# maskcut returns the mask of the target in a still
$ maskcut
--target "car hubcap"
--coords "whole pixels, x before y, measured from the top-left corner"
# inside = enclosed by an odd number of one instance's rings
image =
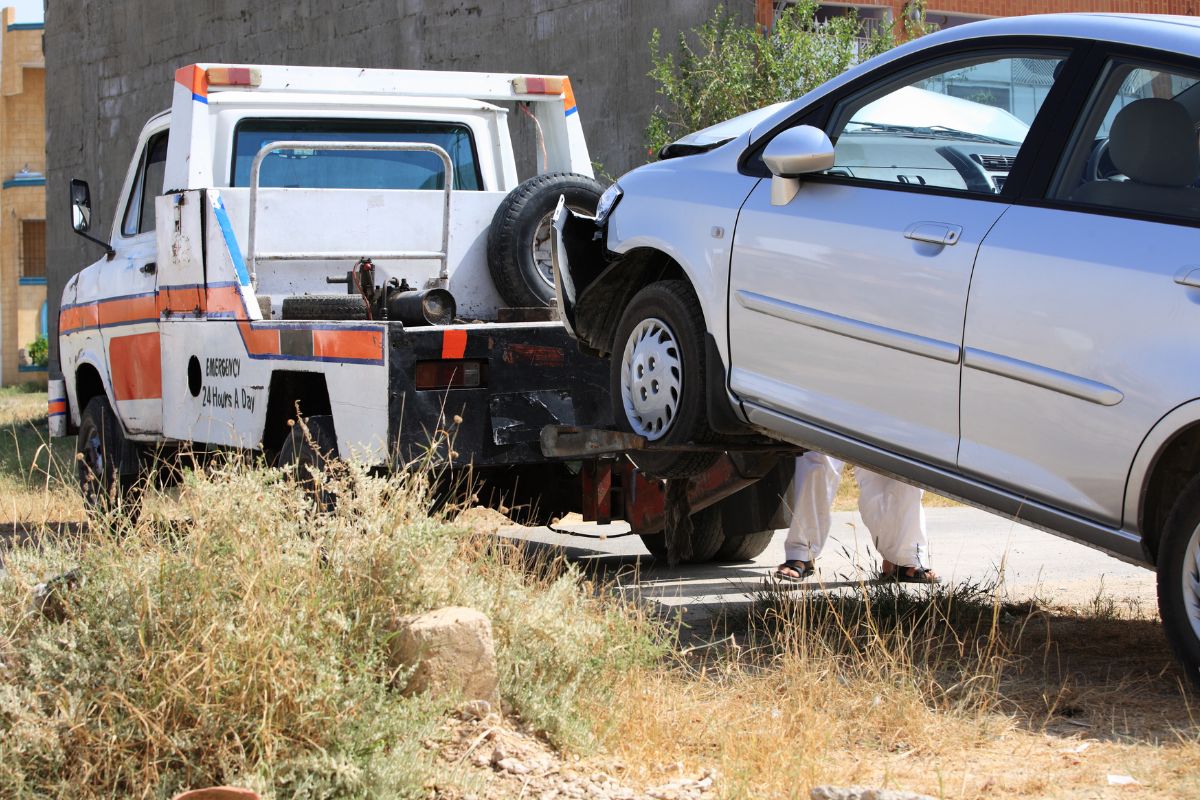
[[[1183,600],[1189,622],[1194,635],[1200,640],[1200,526],[1193,532],[1187,547],[1182,571],[1183,595]]]
[[[532,258],[538,275],[553,291],[554,285],[552,254],[552,240],[553,210],[544,216],[536,229],[531,247]],[[567,205],[571,211],[578,214],[588,215],[592,212],[577,206]]]
[[[662,320],[651,318],[642,321],[633,329],[624,348],[621,376],[621,396],[627,419],[633,431],[653,441],[665,436],[676,419],[682,395],[682,367],[677,340],[672,330]]]

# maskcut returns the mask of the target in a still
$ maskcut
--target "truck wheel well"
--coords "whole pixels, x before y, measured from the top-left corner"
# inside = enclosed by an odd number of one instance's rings
[[[290,431],[289,422],[297,418],[297,408],[304,417],[332,413],[326,381],[325,374],[283,370],[272,373],[268,396],[267,413],[262,437],[263,449],[269,453],[277,453]]]
[[[613,341],[622,314],[634,295],[647,285],[663,280],[678,279],[691,282],[680,265],[664,253],[650,248],[638,248],[620,256],[579,297],[576,304],[577,311],[576,330],[583,343],[602,354],[612,353]]]
[[[97,369],[92,364],[83,364],[76,370],[75,383],[75,399],[78,410],[81,414],[92,398],[98,396],[105,396],[105,391],[103,381]]]
[[[1156,459],[1146,484],[1143,494],[1141,518],[1139,527],[1147,550],[1153,559],[1157,559],[1157,548],[1164,524],[1176,500],[1188,482],[1200,472],[1200,422],[1180,431],[1164,447]]]

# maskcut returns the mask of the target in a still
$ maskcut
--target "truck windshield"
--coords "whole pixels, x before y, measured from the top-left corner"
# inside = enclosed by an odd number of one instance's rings
[[[252,119],[240,122],[235,133],[231,186],[249,186],[252,161],[263,145],[276,141],[299,140],[304,141],[407,142],[435,144],[448,152],[454,168],[453,189],[480,190],[481,180],[471,131],[461,124],[397,120],[279,119]],[[322,151],[315,146],[312,150],[282,151],[268,155],[261,168],[260,185],[266,187],[380,189],[444,189],[444,169],[440,158],[429,152],[347,151]]]

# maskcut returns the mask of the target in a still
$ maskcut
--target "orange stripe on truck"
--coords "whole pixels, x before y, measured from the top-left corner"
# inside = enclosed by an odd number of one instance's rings
[[[342,331],[317,329],[312,331],[312,352],[314,357],[334,359],[379,360],[383,358],[383,331]]]
[[[159,399],[162,395],[160,337],[157,332],[114,337],[109,347],[109,363],[114,399],[118,401],[128,400]]]
[[[464,330],[446,330],[443,334],[442,359],[460,359],[464,357],[467,339],[467,332]]]

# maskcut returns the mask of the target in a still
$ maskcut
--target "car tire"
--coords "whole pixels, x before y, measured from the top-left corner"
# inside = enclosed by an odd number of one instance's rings
[[[368,319],[368,307],[365,298],[360,295],[335,294],[333,295],[297,295],[284,298],[281,310],[281,318],[285,320],[356,321]]]
[[[750,533],[740,536],[728,536],[716,554],[715,560],[722,562],[731,562],[750,561],[763,553],[771,543],[777,531],[771,530]]]
[[[708,563],[718,559],[718,554],[726,541],[718,503],[694,513],[691,518],[693,528],[692,535],[692,553],[689,558],[683,559],[681,563],[695,564]],[[655,559],[666,562],[667,554],[665,534],[661,532],[653,534],[643,534],[639,536],[643,544]]]
[[[313,500],[319,512],[331,512],[336,507],[336,495],[316,473],[326,473],[338,456],[337,440],[332,415],[315,415],[293,425],[278,454],[276,465],[290,473],[293,478]]]
[[[137,446],[124,436],[121,426],[106,397],[102,395],[90,399],[82,412],[77,441],[76,474],[85,505],[90,510],[105,513],[123,509],[127,515],[137,516],[142,488],[140,472],[141,461]]]
[[[1160,614],[1167,638],[1194,687],[1200,688],[1200,475],[1189,482],[1174,504],[1165,522],[1157,556],[1157,589]]]
[[[610,362],[610,389],[614,420],[620,430],[645,436],[652,442],[667,444],[705,443],[715,437],[707,422],[704,335],[704,316],[695,293],[685,280],[670,280],[654,283],[640,290],[625,309],[618,326]],[[720,452],[634,452],[630,456],[640,471],[659,478],[687,478],[705,471],[718,460]]]
[[[506,196],[497,209],[488,232],[487,256],[489,268],[498,291],[505,302],[519,308],[548,307],[555,304],[554,280],[550,261],[550,234],[551,220],[560,196],[565,198],[567,207],[578,213],[593,215],[603,189],[594,179],[572,173],[556,172],[535,176],[522,183]]]

